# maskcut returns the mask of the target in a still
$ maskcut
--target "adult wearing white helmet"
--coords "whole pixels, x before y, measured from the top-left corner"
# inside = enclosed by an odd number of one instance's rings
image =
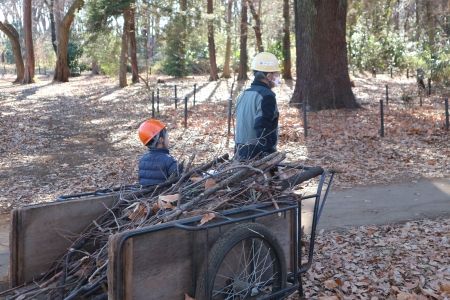
[[[250,87],[240,94],[236,103],[236,111],[235,154],[239,160],[244,160],[266,155],[275,152],[278,139],[278,119],[279,113],[276,100],[276,95],[271,89],[279,85],[280,75],[280,70],[278,60],[273,54],[266,52],[261,52],[254,57],[251,67],[254,73],[255,78]]]

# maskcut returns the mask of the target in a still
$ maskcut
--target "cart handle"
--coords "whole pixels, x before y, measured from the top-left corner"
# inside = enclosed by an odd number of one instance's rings
[[[277,182],[277,186],[278,186],[283,190],[292,187],[310,179],[323,174],[324,173],[324,169],[322,167],[319,166],[315,167],[301,167],[301,169],[307,170],[305,171],[300,173],[292,176],[286,179]]]

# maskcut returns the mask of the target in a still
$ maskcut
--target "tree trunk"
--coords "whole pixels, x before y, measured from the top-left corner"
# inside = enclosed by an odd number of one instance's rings
[[[99,67],[96,61],[92,61],[91,66],[92,71],[91,75],[98,75],[99,73]]]
[[[283,71],[282,78],[286,80],[290,80],[292,79],[291,70],[291,63],[290,40],[290,27],[289,4],[289,0],[283,0],[283,15],[284,23],[283,30],[284,34],[283,41]]]
[[[54,0],[51,0],[49,7],[49,11],[50,25],[51,34],[52,46],[54,50],[56,55],[57,55],[57,50],[56,29],[54,11]]]
[[[130,25],[130,14],[131,10],[130,6],[128,6],[124,9],[123,13],[123,17],[124,21],[123,25],[122,44],[121,54],[120,59],[119,82],[119,86],[123,88],[127,86],[127,72],[128,50],[129,37]]]
[[[67,82],[70,74],[68,67],[68,61],[67,57],[68,55],[68,51],[69,35],[70,27],[74,19],[75,13],[82,8],[84,4],[84,0],[75,0],[71,6],[61,22],[59,39],[57,59],[53,81]]]
[[[349,108],[360,108],[352,92],[348,71],[346,41],[346,22],[347,0],[295,0],[297,71],[297,79],[293,96],[290,103],[297,104],[304,101],[314,110]]]
[[[31,0],[23,0],[23,19],[24,41],[26,53],[26,57],[25,74],[22,82],[26,84],[30,83],[34,83],[35,62],[33,42],[32,35],[32,9]]]
[[[55,27],[55,44],[57,47],[60,41],[60,30],[61,26],[63,9],[62,10],[61,4],[61,0],[52,0],[53,4],[54,25]]]
[[[6,20],[3,24],[0,20],[0,30],[3,31],[10,41],[12,46],[12,51],[14,56],[16,68],[16,79],[12,83],[20,83],[24,79],[25,69],[24,64],[21,53],[21,49],[18,30],[16,30],[14,26],[6,22]]]
[[[130,29],[129,33],[130,45],[131,64],[132,70],[132,82],[135,83],[139,83],[139,74],[137,56],[136,54],[137,50],[136,36],[135,27],[135,8],[136,10],[135,2],[133,2],[132,4],[131,2],[130,15],[130,25],[129,23]]]
[[[226,41],[226,47],[225,58],[224,67],[222,75],[222,78],[231,78],[230,66],[231,52],[231,32],[232,14],[232,10],[233,0],[229,0],[228,2],[227,13],[227,19],[226,32],[227,36]]]
[[[258,52],[264,52],[264,48],[262,44],[262,43],[261,22],[258,14],[257,14],[252,2],[252,0],[248,0],[248,4],[253,17],[255,20],[255,26],[253,27],[255,32],[256,44]]]
[[[215,43],[214,36],[214,30],[213,21],[212,19],[208,19],[208,42],[209,50],[210,72],[210,76],[209,80],[211,81],[215,81],[219,79],[216,61]],[[213,13],[213,0],[207,0],[207,13],[212,15]]]
[[[415,3],[415,23],[416,27],[415,32],[416,33],[415,36],[416,39],[414,40],[417,42],[419,42],[420,38],[420,13],[421,7],[420,0],[416,0]]]
[[[436,52],[435,45],[436,28],[435,27],[435,18],[433,9],[433,5],[430,0],[426,0],[426,6],[427,26],[428,39],[429,43],[430,51],[433,55]]]
[[[240,56],[238,75],[237,80],[239,81],[248,79],[247,72],[247,59],[248,61],[247,52],[247,6],[246,1],[242,1],[241,18],[241,24],[240,47]]]

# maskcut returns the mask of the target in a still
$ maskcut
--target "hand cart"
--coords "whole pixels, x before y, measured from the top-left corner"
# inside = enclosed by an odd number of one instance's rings
[[[199,226],[201,217],[194,217],[109,235],[107,277],[108,299],[185,299],[186,294],[198,300],[209,299],[285,299],[297,290],[303,297],[302,276],[310,267],[312,263],[316,228],[331,186],[336,170],[317,167],[295,166],[303,171],[294,181],[293,186],[320,175],[316,193],[301,196],[294,194],[288,195],[278,202],[277,208],[269,202],[224,211],[207,223]],[[11,287],[33,281],[29,274],[43,273],[49,266],[70,244],[60,231],[68,231],[72,234],[85,229],[92,221],[94,215],[113,205],[118,199],[117,190],[104,190],[99,193],[63,196],[53,203],[30,206],[14,210],[12,216],[11,245]],[[302,200],[312,199],[314,203],[307,263],[301,264],[303,253],[301,245]],[[76,218],[76,224],[71,225],[65,221]],[[127,192],[135,193],[135,187],[128,187]],[[59,230],[48,230],[55,227]]]

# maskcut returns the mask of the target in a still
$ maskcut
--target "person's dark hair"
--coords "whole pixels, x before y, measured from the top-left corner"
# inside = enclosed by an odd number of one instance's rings
[[[260,80],[267,79],[267,74],[270,74],[267,72],[258,71],[254,70],[254,74],[255,80],[259,80],[260,82]]]
[[[166,128],[165,128],[162,130],[153,138],[145,145],[148,147],[156,147],[157,143],[157,142],[161,136],[164,140],[166,136]]]

